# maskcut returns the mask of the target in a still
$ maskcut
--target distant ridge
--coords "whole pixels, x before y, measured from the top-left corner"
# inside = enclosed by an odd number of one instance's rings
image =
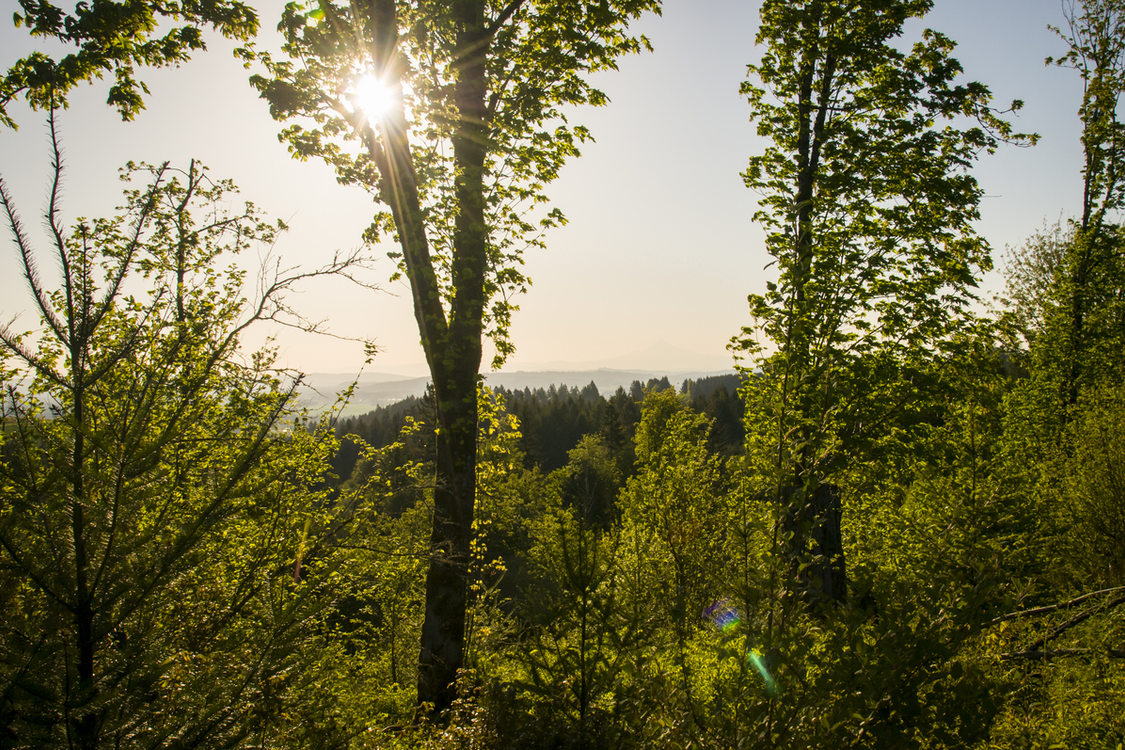
[[[733,367],[732,356],[725,352],[708,354],[687,349],[665,341],[657,341],[643,348],[595,361],[540,361],[516,364],[520,370],[531,372],[582,372],[606,369],[634,372],[655,372],[661,375],[684,372],[701,372],[726,371]]]
[[[635,381],[646,382],[666,376],[677,389],[685,379],[695,379],[733,373],[734,369],[670,371],[602,368],[592,369],[495,372],[485,374],[486,384],[513,390],[548,388],[552,386],[583,387],[593,382],[602,396],[610,395],[620,387],[627,388]],[[412,396],[421,396],[430,381],[430,377],[405,377],[384,373],[365,373],[360,377],[352,398],[343,411],[343,415],[362,414]],[[355,375],[323,373],[316,373],[306,377],[300,398],[301,405],[316,413],[329,408],[336,402],[337,394],[355,382]]]

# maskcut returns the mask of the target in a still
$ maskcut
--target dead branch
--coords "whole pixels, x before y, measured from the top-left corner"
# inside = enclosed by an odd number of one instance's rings
[[[1108,611],[1120,605],[1125,602],[1125,595],[1105,604],[1096,606],[1071,618],[1057,627],[1049,634],[1037,640],[1028,647],[1027,651],[1036,651],[1041,649],[1048,641],[1052,640],[1067,630],[1079,624],[1095,614]]]
[[[1045,660],[1058,657],[1084,656],[1102,654],[1113,658],[1125,658],[1125,649],[1107,649],[1103,650],[1086,648],[1059,648],[1053,649],[1026,650],[1001,654],[999,658],[1009,660],[1017,659],[1036,660]]]
[[[985,623],[985,628],[1009,620],[1035,616],[1069,608],[1081,603],[1091,598],[1121,591],[1125,591],[1125,585],[1087,593],[1067,601],[1063,602],[1005,614]]]

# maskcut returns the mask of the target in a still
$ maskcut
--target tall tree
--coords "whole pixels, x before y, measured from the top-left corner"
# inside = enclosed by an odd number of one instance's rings
[[[659,0],[534,0],[486,1],[323,0],[288,4],[281,21],[288,61],[261,56],[270,74],[253,79],[279,120],[299,119],[281,133],[297,158],[320,157],[335,165],[342,180],[366,186],[387,209],[373,222],[370,238],[394,230],[401,269],[410,283],[415,315],[435,391],[439,421],[433,528],[418,676],[418,699],[440,711],[450,705],[463,655],[467,570],[474,512],[478,382],[484,336],[491,335],[501,360],[513,349],[507,335],[513,295],[527,286],[519,267],[525,247],[542,245],[541,231],[564,221],[560,212],[546,209],[544,188],[589,135],[584,128],[567,124],[564,107],[605,103],[606,97],[589,83],[586,74],[613,67],[619,55],[647,46],[647,41],[626,34],[627,23],[645,10],[657,10]],[[375,112],[374,99],[384,102],[382,112]],[[349,140],[362,144],[358,155]]]
[[[1079,72],[1084,90],[1078,113],[1082,125],[1083,179],[1081,214],[1075,222],[1066,253],[1053,276],[1056,300],[1049,316],[1054,333],[1048,345],[1057,353],[1055,359],[1060,391],[1064,405],[1075,406],[1081,390],[1112,370],[1125,337],[1122,306],[1125,302],[1125,253],[1118,218],[1125,201],[1125,123],[1120,122],[1118,109],[1125,86],[1125,4],[1118,0],[1067,0],[1063,7],[1065,26],[1054,29],[1069,47],[1064,55],[1047,61]]]
[[[1081,193],[1072,196],[1079,207],[1074,218],[1031,236],[1010,259],[1007,270],[1009,302],[1028,349],[1028,374],[1006,400],[1005,448],[1012,457],[1009,483],[1019,487],[1024,505],[1035,509],[1035,524],[1027,523],[1028,535],[1038,535],[1035,585],[1021,609],[999,620],[1018,625],[1004,632],[999,650],[1008,661],[1035,663],[1036,687],[1023,687],[1007,705],[1008,715],[996,735],[1012,732],[1061,744],[1101,733],[1120,733],[1121,691],[1103,680],[1119,657],[1125,599],[1121,594],[1125,529],[1125,492],[1120,479],[1125,453],[1118,438],[1125,379],[1120,353],[1125,346],[1125,242],[1120,217],[1125,203],[1125,126],[1118,113],[1125,87],[1125,4],[1117,0],[1068,0],[1062,3],[1063,24],[1054,29],[1066,47],[1063,54],[1046,62],[1074,70],[1083,84],[1077,115],[1081,126]],[[1031,721],[1042,705],[1051,709]]]
[[[859,413],[864,387],[850,371],[851,364],[874,353],[894,359],[928,348],[945,337],[970,304],[978,272],[990,266],[988,246],[973,230],[981,192],[968,170],[981,152],[990,152],[1012,130],[990,107],[990,90],[978,83],[958,81],[962,68],[952,56],[954,42],[930,29],[908,50],[899,42],[905,22],[928,13],[932,0],[799,0],[765,0],[757,41],[764,47],[760,62],[749,67],[756,80],[743,84],[759,133],[770,145],[751,160],[744,181],[762,197],[755,218],[767,231],[767,249],[778,267],[778,279],[749,300],[758,329],[746,329],[742,342],[765,375],[751,381],[748,393],[767,409],[773,466],[776,500],[782,506],[778,532],[808,600],[842,600],[846,588],[839,532],[840,498],[832,478],[847,454],[840,433],[874,428],[888,416]]]

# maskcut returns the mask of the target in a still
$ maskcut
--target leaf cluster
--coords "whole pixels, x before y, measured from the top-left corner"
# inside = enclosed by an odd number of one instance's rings
[[[54,56],[40,50],[16,61],[0,79],[0,124],[13,128],[17,125],[7,112],[8,105],[22,95],[34,109],[65,108],[68,94],[79,84],[112,74],[114,80],[108,91],[107,104],[115,108],[124,120],[132,120],[143,108],[148,86],[136,77],[136,67],[164,67],[183,63],[195,52],[207,49],[203,31],[208,26],[229,38],[246,42],[258,32],[258,19],[253,7],[238,0],[215,2],[195,0],[172,0],[168,2],[79,2],[71,9],[47,0],[21,0],[11,19],[16,27],[25,27],[32,36],[57,41],[67,52]]]

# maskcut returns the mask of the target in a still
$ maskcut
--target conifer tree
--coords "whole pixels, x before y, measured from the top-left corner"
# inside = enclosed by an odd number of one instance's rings
[[[301,421],[289,422],[297,383],[284,384],[270,367],[269,351],[241,358],[238,338],[253,322],[286,314],[282,295],[300,276],[263,278],[262,296],[244,295],[245,271],[223,268],[250,247],[272,242],[284,226],[266,221],[252,205],[231,210],[232,184],[211,180],[197,162],[184,169],[129,165],[125,206],[117,216],[65,225],[59,214],[61,162],[55,141],[53,186],[45,216],[51,253],[39,253],[1,180],[0,199],[40,325],[37,332],[0,326],[4,395],[0,410],[0,606],[5,614],[0,636],[0,723],[4,746],[139,747],[230,746],[252,731],[268,734],[295,650],[319,612],[324,554],[314,562],[305,555],[330,529],[324,495],[313,491],[332,446],[315,438]],[[38,269],[50,258],[61,269],[58,287]]]

